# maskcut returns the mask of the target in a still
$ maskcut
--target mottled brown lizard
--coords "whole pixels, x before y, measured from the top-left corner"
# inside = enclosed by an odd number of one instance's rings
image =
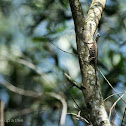
[[[98,33],[94,41],[91,43],[89,43],[93,45],[89,48],[89,54],[90,54],[89,58],[89,62],[93,62],[94,64],[95,73],[96,77],[96,85],[97,83],[98,78],[97,75],[98,67],[97,69],[98,59],[98,51],[97,42],[100,35]]]

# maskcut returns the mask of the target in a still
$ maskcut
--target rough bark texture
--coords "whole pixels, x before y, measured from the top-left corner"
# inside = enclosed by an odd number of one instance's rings
[[[105,108],[102,95],[101,90],[99,79],[97,79],[97,83],[96,84],[96,80],[94,64],[91,64],[88,62],[89,58],[89,49],[91,45],[92,44],[85,44],[88,43],[92,43],[93,41],[93,37],[99,22],[104,6],[105,8],[106,0],[93,0],[89,11],[86,19],[84,17],[80,1],[78,0],[69,0],[73,18],[74,22],[76,35],[77,49],[79,57],[79,60],[82,78],[82,83],[85,88],[83,91],[84,96],[87,109],[89,114],[89,118],[93,125],[94,126],[111,126]]]

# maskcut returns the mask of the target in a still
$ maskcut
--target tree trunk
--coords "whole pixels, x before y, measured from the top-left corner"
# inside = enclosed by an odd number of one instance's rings
[[[80,66],[82,79],[82,84],[84,88],[83,91],[85,101],[86,105],[89,115],[89,119],[93,125],[94,126],[111,126],[110,122],[107,115],[105,108],[101,91],[101,87],[100,85],[99,78],[96,79],[95,68],[94,64],[89,63],[89,48],[90,48],[92,44],[88,44],[93,42],[93,37],[94,35],[100,20],[103,9],[105,7],[106,1],[107,0],[93,0],[90,8],[88,12],[87,18],[84,18],[84,17],[80,1],[78,0],[69,0],[73,18],[75,27],[76,37],[77,48],[79,59]]]

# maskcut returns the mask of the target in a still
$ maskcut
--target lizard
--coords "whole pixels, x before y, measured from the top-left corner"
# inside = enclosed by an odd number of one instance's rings
[[[98,59],[98,51],[97,42],[100,35],[101,34],[97,34],[95,40],[91,43],[89,43],[93,45],[89,48],[89,56],[90,54],[89,58],[89,62],[95,63],[94,64],[95,73],[96,79],[96,85],[97,83],[98,78],[97,75],[98,67],[97,69]]]

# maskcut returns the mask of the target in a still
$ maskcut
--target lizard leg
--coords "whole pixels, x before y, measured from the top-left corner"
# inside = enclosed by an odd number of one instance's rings
[[[89,62],[95,59],[97,57],[90,57],[88,61]]]

